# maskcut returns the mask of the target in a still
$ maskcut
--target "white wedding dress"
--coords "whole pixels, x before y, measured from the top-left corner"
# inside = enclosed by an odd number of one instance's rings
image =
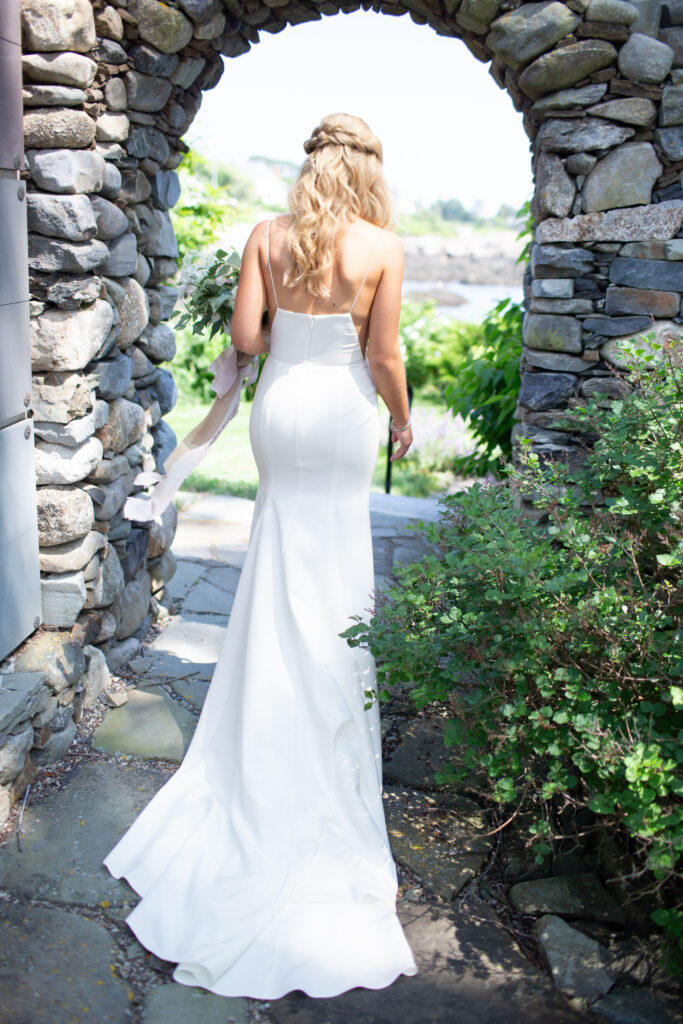
[[[375,687],[375,664],[369,652],[349,646],[338,634],[353,622],[351,616],[370,612],[374,582],[369,509],[370,484],[378,452],[379,422],[375,387],[350,312],[316,315],[298,313],[278,307],[272,325],[270,347],[252,403],[249,433],[260,476],[248,548],[223,644],[195,733],[182,763],[103,861],[114,877],[125,877],[142,898],[125,920],[143,945],[162,959],[178,963],[172,977],[181,984],[201,986],[220,995],[276,999],[297,988],[314,997],[331,997],[356,986],[378,989],[389,985],[399,974],[414,975],[418,969],[396,913],[397,877],[383,814],[379,706],[376,699],[367,710],[365,691]]]

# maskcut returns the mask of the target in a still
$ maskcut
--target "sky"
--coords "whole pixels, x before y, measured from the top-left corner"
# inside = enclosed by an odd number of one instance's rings
[[[257,154],[300,165],[306,158],[302,144],[325,114],[343,111],[363,118],[383,144],[385,179],[399,205],[455,198],[486,215],[495,213],[503,202],[517,209],[532,193],[529,142],[507,92],[500,89],[488,72],[488,65],[475,59],[461,40],[439,36],[427,25],[417,25],[406,15],[398,17],[362,11],[325,16],[319,21],[290,26],[275,34],[261,32],[260,42],[238,58],[225,58],[225,70],[218,87],[205,93],[199,112],[184,141],[211,159],[238,164]]]

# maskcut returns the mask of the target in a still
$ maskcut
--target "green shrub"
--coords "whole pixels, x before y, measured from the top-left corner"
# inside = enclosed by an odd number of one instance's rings
[[[443,498],[441,520],[422,528],[435,547],[421,562],[397,567],[398,584],[379,600],[370,623],[360,620],[342,634],[350,644],[368,646],[378,662],[379,699],[387,699],[393,687],[413,679],[412,697],[419,708],[431,705],[448,709],[445,743],[460,745],[459,761],[437,776],[438,781],[456,781],[483,767],[498,803],[538,810],[533,830],[539,862],[551,851],[556,830],[552,816],[564,805],[587,806],[605,823],[622,832],[661,902],[652,920],[666,928],[671,942],[670,970],[683,967],[683,913],[665,902],[683,879],[683,452],[683,379],[680,343],[668,342],[651,356],[637,348],[629,380],[632,390],[613,403],[594,401],[567,414],[576,429],[594,442],[582,466],[541,462],[522,438],[517,465],[506,464],[507,479]],[[539,522],[520,511],[520,496],[533,497]]]
[[[416,393],[427,400],[442,399],[447,385],[460,370],[470,351],[480,339],[481,329],[478,325],[458,321],[450,317],[436,313],[434,299],[422,301],[404,301],[401,306],[399,325],[399,338],[408,381]]]
[[[498,302],[487,315],[482,324],[480,343],[472,348],[446,388],[445,395],[447,403],[454,414],[459,413],[467,423],[477,445],[474,451],[457,459],[455,469],[465,475],[484,475],[488,472],[500,473],[504,463],[511,456],[511,434],[520,386],[520,366],[522,347],[522,328],[523,306],[507,298]]]
[[[226,189],[212,186],[207,180],[207,160],[199,154],[190,150],[183,158],[178,168],[181,190],[180,200],[169,212],[178,244],[179,255],[178,260],[179,266],[188,252],[203,251],[216,241],[223,225],[229,222],[232,215],[232,208]]]

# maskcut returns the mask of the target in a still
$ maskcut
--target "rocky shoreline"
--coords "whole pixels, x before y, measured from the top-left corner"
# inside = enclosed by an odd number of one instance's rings
[[[516,261],[524,246],[524,239],[516,240],[517,231],[512,230],[478,231],[465,225],[459,228],[457,235],[446,237],[437,235],[403,236],[405,255],[405,280],[442,282],[459,281],[469,284],[494,284],[519,285],[523,284],[524,264]]]

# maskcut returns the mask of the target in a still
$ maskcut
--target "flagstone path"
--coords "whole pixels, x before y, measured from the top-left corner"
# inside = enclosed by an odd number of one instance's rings
[[[431,777],[444,753],[435,723],[382,720],[386,741],[386,816],[400,879],[398,912],[420,968],[415,978],[402,976],[384,990],[353,989],[333,999],[311,999],[299,991],[272,1002],[243,998],[226,999],[172,982],[173,966],[144,951],[123,921],[138,899],[126,882],[113,879],[100,861],[182,759],[204,699],[228,618],[248,538],[253,503],[239,498],[180,496],[185,504],[173,549],[179,566],[166,591],[167,617],[150,631],[141,653],[115,677],[112,691],[123,704],[107,709],[103,703],[85,713],[76,743],[58,764],[43,769],[23,815],[21,849],[17,837],[18,807],[14,810],[0,841],[0,1024],[338,1024],[565,1024],[606,1019],[568,1003],[555,989],[547,974],[521,951],[530,947],[481,895],[475,883],[491,868],[497,847],[484,809],[469,797],[439,793]],[[384,586],[395,563],[416,558],[425,541],[409,527],[412,521],[436,516],[436,502],[372,494],[371,512],[377,585]]]

